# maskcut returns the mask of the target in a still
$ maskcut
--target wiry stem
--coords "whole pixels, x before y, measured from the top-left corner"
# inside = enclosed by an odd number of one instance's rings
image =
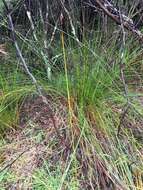
[[[45,64],[46,68],[47,76],[50,81],[51,79],[51,67],[49,63],[48,55],[46,55],[42,49],[41,50],[40,52]],[[28,18],[32,29],[33,35],[35,41],[38,42],[38,39],[36,35],[35,28],[32,18],[32,16],[30,10],[28,10],[28,8],[25,3],[24,5],[26,12]],[[46,45],[45,47],[45,44],[47,44],[46,40],[46,36],[45,35],[44,44],[45,48],[48,46]],[[42,22],[44,22],[43,15],[42,17]],[[40,12],[42,12],[42,11],[40,7]],[[46,30],[45,28],[44,33],[46,33],[45,29]]]
[[[72,31],[72,33],[76,41],[80,44],[80,42],[76,34],[75,28],[70,14],[68,10],[67,9],[64,4],[66,2],[63,0],[61,0],[61,3],[68,17]],[[61,14],[61,19],[63,16],[61,12]]]
[[[126,37],[125,29],[124,28],[123,21],[120,10],[119,12],[121,25],[122,37],[122,41],[121,54],[120,69],[122,84],[123,82],[125,96],[127,101],[123,112],[121,115],[120,119],[120,123],[119,123],[117,135],[119,136],[121,130],[121,126],[122,126],[127,113],[128,113],[129,107],[130,107],[130,103],[128,93],[128,87],[125,80],[124,70],[125,66],[125,59],[124,61],[125,53]]]
[[[58,129],[55,122],[53,111],[50,107],[46,97],[43,95],[41,86],[38,83],[36,79],[32,73],[30,71],[27,65],[20,49],[17,42],[16,35],[14,27],[12,18],[8,8],[7,4],[5,0],[2,0],[4,4],[7,11],[7,14],[9,22],[9,27],[11,31],[12,39],[16,49],[17,54],[25,70],[25,71],[28,75],[32,81],[35,86],[37,90],[38,95],[42,98],[42,100],[47,106],[49,110],[50,118],[52,119],[53,125],[54,128],[57,134],[57,135],[61,140],[61,142],[64,142],[64,139],[62,138]]]

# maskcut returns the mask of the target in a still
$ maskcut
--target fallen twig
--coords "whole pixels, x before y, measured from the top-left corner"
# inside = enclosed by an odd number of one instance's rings
[[[30,149],[27,149],[25,150],[21,153],[14,159],[1,169],[0,172],[1,173],[5,170],[11,167],[23,154],[29,150]]]

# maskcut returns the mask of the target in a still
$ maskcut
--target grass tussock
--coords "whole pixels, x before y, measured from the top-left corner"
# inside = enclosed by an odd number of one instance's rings
[[[0,189],[11,189],[15,188],[19,189],[52,190],[104,190],[108,189],[115,190],[143,190],[143,151],[142,147],[143,139],[143,121],[142,117],[143,113],[142,72],[142,51],[132,39],[126,41],[123,53],[122,51],[121,42],[112,38],[106,39],[104,35],[92,31],[89,35],[85,35],[82,41],[77,41],[76,37],[59,30],[58,33],[59,39],[51,43],[47,53],[42,45],[43,39],[43,31],[38,30],[39,24],[34,30],[34,35],[36,35],[36,41],[32,33],[26,36],[21,33],[17,33],[19,43],[30,72],[35,76],[38,85],[48,104],[43,101],[42,96],[37,93],[37,88],[28,77],[23,67],[15,55],[15,51],[8,41],[6,46],[0,46],[0,65],[1,69],[0,74],[0,132],[1,136],[0,143]],[[48,55],[51,50],[52,56]]]

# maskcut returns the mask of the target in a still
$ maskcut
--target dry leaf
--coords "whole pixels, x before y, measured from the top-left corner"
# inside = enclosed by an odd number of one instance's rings
[[[6,49],[4,44],[0,44],[0,56],[4,56],[2,55],[7,56],[8,54],[5,49]]]

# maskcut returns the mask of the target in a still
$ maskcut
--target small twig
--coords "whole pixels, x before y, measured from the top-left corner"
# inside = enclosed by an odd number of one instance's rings
[[[8,168],[10,168],[22,155],[29,150],[29,148],[25,150],[21,153],[14,159],[1,169],[0,172],[1,173]]]
[[[54,40],[54,39],[56,32],[58,24],[58,21],[60,20],[57,20],[54,27],[50,40],[48,47],[50,47],[52,43]]]
[[[28,18],[31,26],[33,36],[35,41],[38,42],[38,38],[37,37],[35,28],[34,23],[32,17],[31,11],[29,9],[25,3],[24,5],[26,12]],[[41,51],[40,52],[45,64],[47,75],[48,79],[51,80],[51,65],[50,65],[48,56],[41,48]],[[45,49],[47,46],[48,45],[45,46],[46,43],[47,45],[46,35],[47,37],[46,33],[47,31],[46,32],[47,28],[47,25],[46,28],[44,30],[44,34],[45,35],[44,37],[45,39],[44,38],[44,42]],[[40,9],[40,15],[42,16],[42,22],[44,22],[44,20],[43,15],[41,15],[42,13],[41,14],[42,11],[40,7],[39,7]],[[47,5],[48,7],[48,2]],[[40,4],[38,5],[40,6]]]

